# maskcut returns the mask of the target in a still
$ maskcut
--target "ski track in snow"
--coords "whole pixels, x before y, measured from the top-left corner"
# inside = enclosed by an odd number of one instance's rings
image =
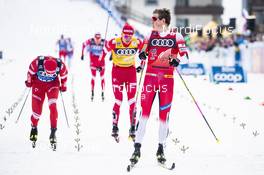
[[[4,55],[9,61],[0,60],[1,95],[0,106],[0,175],[61,174],[67,175],[78,174],[125,174],[129,159],[133,151],[133,143],[128,140],[129,123],[127,98],[124,93],[124,101],[121,107],[121,114],[119,123],[120,133],[120,141],[118,145],[111,137],[112,109],[114,99],[111,87],[111,64],[106,57],[106,83],[105,102],[101,102],[100,79],[97,75],[94,103],[90,101],[90,81],[91,77],[88,60],[80,61],[81,49],[81,43],[98,31],[104,35],[107,14],[97,5],[91,1],[70,1],[64,0],[52,1],[36,0],[32,1],[20,0],[9,1],[5,0],[0,0],[0,19],[1,23],[0,34],[0,49],[4,50]],[[262,85],[264,84],[264,75],[248,74],[248,84],[213,84],[208,82],[208,77],[183,77],[205,115],[216,135],[220,140],[220,144],[217,144],[177,74],[175,74],[175,88],[174,99],[170,116],[170,132],[165,150],[168,162],[176,162],[176,167],[174,171],[169,171],[158,167],[155,156],[158,143],[158,100],[154,101],[142,148],[142,157],[131,174],[145,174],[158,175],[162,174],[195,175],[264,175],[264,107],[259,104],[264,101]],[[57,137],[58,141],[57,151],[53,152],[50,148],[48,137],[50,133],[48,102],[44,102],[44,108],[39,124],[39,134],[36,148],[32,149],[29,139],[31,107],[31,96],[29,97],[18,123],[15,123],[25,97],[21,101],[20,96],[24,93],[24,83],[28,66],[31,60],[38,55],[58,55],[55,51],[55,43],[61,33],[73,39],[75,46],[75,52],[73,66],[69,74],[68,91],[63,95],[71,128],[67,127],[60,96],[57,103],[59,113]],[[109,39],[120,33],[120,28],[110,19],[107,37]],[[75,117],[72,94],[73,90],[78,111],[80,133],[76,135]],[[80,138],[81,149],[77,152],[75,138]],[[8,115],[8,110],[16,103],[13,113]],[[244,100],[245,96],[250,96],[253,100]],[[74,87],[70,86],[74,76]],[[227,90],[231,86],[233,90]]]

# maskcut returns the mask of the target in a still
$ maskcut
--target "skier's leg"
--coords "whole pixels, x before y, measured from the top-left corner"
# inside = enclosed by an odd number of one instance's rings
[[[136,101],[135,96],[137,88],[136,75],[136,71],[134,67],[129,70],[129,74],[127,74],[128,80],[125,85],[127,93],[129,107],[130,121],[131,126],[135,126],[136,120]]]
[[[135,133],[136,115],[136,101],[135,96],[137,88],[136,77],[136,72],[134,67],[132,67],[129,71],[127,75],[128,79],[126,83],[125,84],[128,100],[129,107],[130,121],[129,137],[133,139],[133,141],[135,137]]]
[[[94,91],[95,82],[96,74],[96,69],[93,67],[91,67],[91,72],[92,76],[91,81],[91,90]]]
[[[70,54],[68,54],[67,57],[67,62],[68,68],[70,71],[71,67],[72,55]]]
[[[149,117],[152,105],[155,98],[155,94],[156,94],[154,86],[155,86],[156,82],[156,77],[146,76],[144,81],[143,88],[141,94],[141,113],[138,121],[136,134],[134,147],[135,149],[130,160],[131,164],[136,164],[138,161],[140,157],[140,151],[141,145],[145,132],[147,121]]]
[[[32,107],[31,124],[32,126],[30,134],[30,140],[33,141],[33,149],[35,146],[35,142],[37,141],[38,129],[37,131],[38,122],[42,112],[43,103],[45,98],[45,87],[43,87],[37,84],[34,84],[32,88]]]
[[[165,79],[161,80],[160,86],[159,99],[159,107],[160,105],[159,114],[160,118],[159,133],[159,144],[164,144],[168,135],[169,129],[168,123],[169,121],[169,115],[172,103],[173,94],[173,90],[174,82],[173,78],[163,78]]]
[[[123,94],[123,84],[121,80],[120,79],[120,74],[119,70],[116,69],[118,68],[113,67],[112,72],[112,85],[113,91],[115,98],[115,103],[113,109],[113,114],[112,112],[113,117],[113,121],[112,136],[117,140],[115,141],[119,142],[118,135],[118,130],[119,132],[118,125],[120,111],[120,107],[122,102],[123,97],[122,92]]]
[[[120,74],[121,72],[119,67],[114,67],[113,65],[112,72],[112,87],[115,98],[115,103],[113,109],[113,125],[118,125],[119,115],[120,111],[120,107],[123,99],[123,83],[120,77],[121,76]]]
[[[58,115],[56,102],[57,102],[59,91],[59,85],[54,83],[50,86],[49,87],[47,91],[48,101],[48,103],[50,111],[50,122],[51,128],[57,128],[57,123]]]
[[[44,103],[45,97],[45,88],[41,87],[40,85],[33,85],[32,90],[32,110],[31,121],[32,127],[37,127],[39,119],[42,113],[43,101]]]
[[[152,105],[155,98],[156,91],[155,90],[156,77],[146,76],[145,79],[143,86],[143,88],[141,94],[141,113],[138,121],[137,126],[136,136],[135,143],[141,143],[143,139],[145,132],[147,121],[149,117],[151,110]]]
[[[101,72],[100,70],[101,84],[102,92],[104,92],[105,84],[104,73],[105,75],[105,69],[103,66]]]
[[[115,103],[113,109],[113,125],[116,125],[117,127],[118,124],[120,112],[120,107],[122,103],[123,97],[123,93],[122,95],[123,89],[123,85],[115,83],[114,85],[113,83],[113,90],[115,98]]]

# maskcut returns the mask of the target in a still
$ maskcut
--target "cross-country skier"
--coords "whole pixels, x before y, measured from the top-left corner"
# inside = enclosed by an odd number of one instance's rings
[[[115,101],[113,109],[113,121],[112,136],[116,139],[117,143],[119,141],[118,132],[119,132],[118,125],[119,118],[120,112],[120,107],[123,99],[123,95],[122,93],[124,88],[126,89],[128,100],[129,106],[130,122],[130,126],[129,135],[133,140],[135,136],[136,109],[135,108],[136,103],[135,96],[137,86],[136,73],[135,62],[135,58],[137,51],[141,49],[142,45],[142,41],[134,37],[133,38],[134,32],[134,28],[130,25],[126,23],[123,27],[121,37],[114,38],[109,41],[107,45],[108,51],[111,51],[112,61],[113,61],[112,74],[112,86],[115,98]]]
[[[153,11],[152,21],[153,25],[153,29],[150,35],[144,41],[144,45],[147,44],[147,49],[139,54],[139,58],[143,60],[147,60],[147,65],[145,77],[142,91],[141,96],[141,114],[139,118],[136,134],[134,147],[135,149],[130,160],[132,166],[137,163],[140,156],[140,150],[148,119],[149,118],[154,99],[156,95],[159,97],[159,142],[157,152],[156,154],[158,162],[164,164],[166,160],[164,153],[163,146],[165,142],[168,135],[168,131],[169,113],[171,108],[173,95],[174,83],[174,78],[173,74],[174,70],[179,64],[180,60],[177,58],[178,54],[183,57],[186,53],[187,55],[187,50],[185,46],[185,42],[182,35],[179,33],[169,31],[168,27],[170,23],[171,17],[169,9],[157,9]]]
[[[56,42],[56,47],[58,48],[59,54],[59,58],[63,59],[61,58],[63,58],[64,63],[66,60],[65,61],[67,54],[67,41],[64,37],[64,35],[61,35],[60,39]]]
[[[49,56],[39,56],[33,60],[30,65],[28,71],[27,75],[27,79],[25,83],[27,87],[32,88],[32,108],[31,123],[32,127],[30,135],[30,140],[33,141],[33,148],[37,140],[38,132],[37,128],[38,124],[42,111],[43,104],[46,95],[47,95],[50,112],[50,122],[51,128],[50,141],[51,145],[56,147],[56,135],[55,135],[57,128],[57,121],[58,115],[56,103],[58,97],[59,91],[65,92],[67,89],[66,83],[67,81],[67,69],[65,65],[60,58],[56,58]]]
[[[105,48],[106,42],[105,40],[101,38],[101,34],[98,32],[97,34],[96,32],[93,38],[89,39],[83,43],[82,50],[81,60],[85,59],[84,58],[84,54],[85,50],[90,53],[90,66],[92,75],[91,84],[91,91],[92,89],[91,95],[91,99],[93,102],[94,96],[94,88],[95,84],[96,72],[97,70],[100,74],[101,80],[101,87],[102,91],[101,96],[102,96],[102,100],[104,100],[104,94],[105,82],[104,78],[105,66],[105,59],[106,53]]]

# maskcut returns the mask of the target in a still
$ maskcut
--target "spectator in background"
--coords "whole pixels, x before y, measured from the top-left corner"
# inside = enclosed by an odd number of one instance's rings
[[[236,42],[234,42],[235,54],[235,66],[241,66],[241,52],[239,46],[240,45]]]

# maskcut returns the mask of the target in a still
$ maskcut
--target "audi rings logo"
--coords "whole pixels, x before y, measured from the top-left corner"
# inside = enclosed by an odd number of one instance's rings
[[[174,46],[175,42],[173,39],[154,39],[151,41],[151,45],[154,46],[171,47]]]
[[[137,51],[136,49],[118,49],[116,52],[117,55],[135,55]]]

